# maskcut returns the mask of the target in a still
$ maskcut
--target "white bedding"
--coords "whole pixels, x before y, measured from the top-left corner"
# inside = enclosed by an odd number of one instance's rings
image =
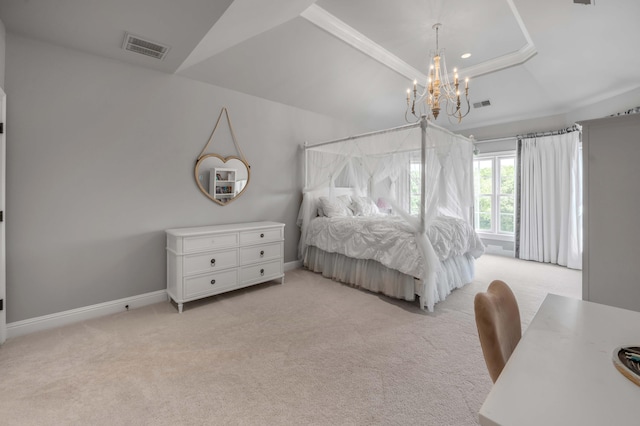
[[[398,216],[381,215],[364,217],[317,217],[310,222],[307,235],[306,244],[331,253],[338,253],[355,259],[372,259],[387,267],[414,277],[423,277],[424,262],[415,237],[415,231],[405,220]],[[468,254],[477,259],[484,251],[484,246],[473,229],[463,220],[446,216],[440,216],[435,219],[427,231],[427,235],[440,261],[453,257]]]

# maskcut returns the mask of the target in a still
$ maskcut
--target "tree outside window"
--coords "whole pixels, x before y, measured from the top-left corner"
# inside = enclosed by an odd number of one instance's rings
[[[484,233],[502,234],[513,235],[515,226],[515,156],[510,153],[499,155],[484,155],[474,159],[474,178],[475,226],[477,231]]]

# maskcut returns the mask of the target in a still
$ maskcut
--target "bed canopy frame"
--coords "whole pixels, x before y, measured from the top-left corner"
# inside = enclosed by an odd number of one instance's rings
[[[439,261],[426,234],[430,224],[437,215],[453,216],[464,220],[472,226],[473,222],[473,140],[453,133],[430,122],[424,116],[418,123],[313,144],[304,143],[304,165],[305,183],[298,221],[301,230],[299,257],[304,257],[306,246],[307,224],[317,215],[317,201],[321,196],[334,197],[347,193],[362,196],[368,196],[380,206],[390,206],[394,214],[402,216],[413,228],[427,267],[424,276],[420,277],[424,286],[424,294],[420,295],[420,305],[431,310],[438,299],[435,277],[439,269]],[[410,215],[410,202],[416,203],[419,194],[410,194],[410,182],[412,171],[415,179],[419,167],[419,186],[420,190],[417,215]]]

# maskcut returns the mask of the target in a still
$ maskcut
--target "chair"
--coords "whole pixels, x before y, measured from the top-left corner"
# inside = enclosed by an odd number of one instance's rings
[[[495,383],[521,337],[521,326],[519,309],[516,298],[508,285],[501,280],[494,280],[489,286],[486,292],[476,294],[474,301],[474,307],[477,329],[484,357],[491,379]]]

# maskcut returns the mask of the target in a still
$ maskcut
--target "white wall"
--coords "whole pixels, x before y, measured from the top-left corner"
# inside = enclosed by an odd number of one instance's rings
[[[7,308],[9,323],[158,290],[166,288],[165,228],[266,220],[285,222],[285,261],[295,261],[299,231],[295,223],[301,196],[302,178],[300,145],[304,140],[317,141],[352,134],[357,130],[329,118],[188,79],[149,70],[8,34],[6,49],[6,85],[10,130],[7,135]],[[251,166],[251,181],[243,196],[226,206],[217,205],[198,192],[192,167],[209,137],[222,106],[227,106],[239,143]],[[236,154],[224,136],[209,150],[226,156]]]

